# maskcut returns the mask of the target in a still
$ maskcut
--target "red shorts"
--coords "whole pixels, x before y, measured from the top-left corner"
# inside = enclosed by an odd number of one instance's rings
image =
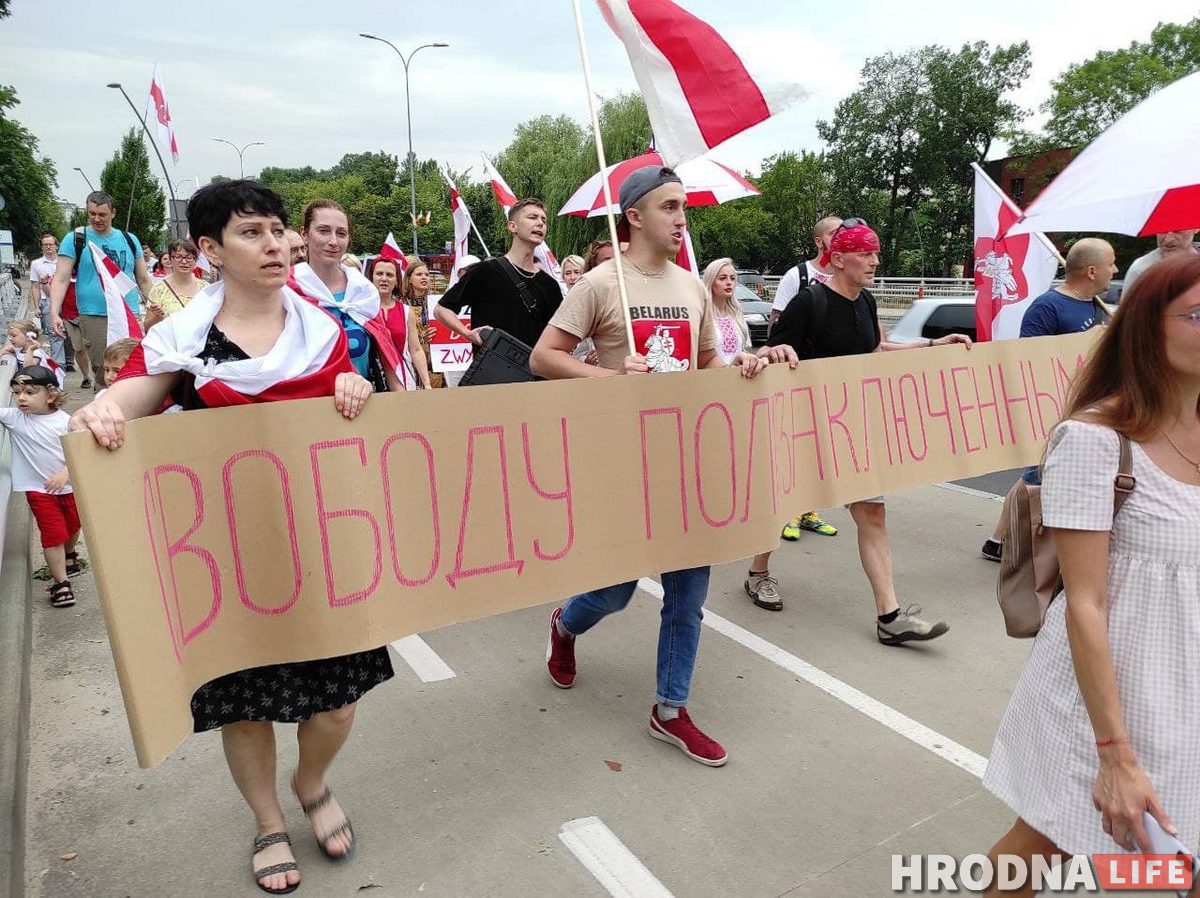
[[[73,493],[59,494],[51,494],[30,491],[26,493],[28,503],[39,528],[43,548],[58,546],[66,543],[68,539],[79,531],[81,525]]]

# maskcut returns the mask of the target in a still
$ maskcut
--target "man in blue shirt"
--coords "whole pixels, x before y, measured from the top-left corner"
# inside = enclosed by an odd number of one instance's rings
[[[1113,247],[1105,240],[1098,238],[1083,238],[1072,245],[1066,257],[1066,275],[1063,283],[1036,298],[1025,311],[1020,330],[1020,337],[1072,334],[1084,331],[1108,321],[1108,313],[1095,297],[1105,294],[1118,270]],[[1006,502],[991,538],[985,541],[981,549],[982,558],[997,562],[1001,560],[1004,534],[1008,527],[1009,510]],[[1033,466],[1025,470],[1023,478],[1027,484],[1040,485],[1039,467]]]
[[[58,262],[51,286],[51,327],[60,336],[67,336],[63,318],[63,305],[71,279],[75,275],[75,298],[78,309],[78,333],[72,331],[72,344],[84,375],[83,388],[92,386],[88,372],[102,357],[107,344],[107,306],[102,285],[87,244],[94,243],[128,275],[136,280],[139,290],[147,295],[153,286],[143,258],[143,249],[136,236],[114,228],[115,204],[112,197],[103,191],[95,191],[88,195],[86,203],[88,226],[83,229],[84,243],[80,259],[76,260],[76,237],[73,231],[64,236],[58,248]],[[132,289],[124,299],[136,315],[140,310],[138,291]],[[96,387],[101,386],[97,377]]]

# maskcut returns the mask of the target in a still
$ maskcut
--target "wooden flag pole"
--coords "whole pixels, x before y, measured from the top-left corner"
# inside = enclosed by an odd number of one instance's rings
[[[612,210],[613,200],[609,178],[606,171],[607,166],[591,79],[590,64],[586,44],[580,0],[573,0],[573,5],[590,116],[595,142],[610,237],[614,251],[614,261],[629,351],[632,356],[637,354],[632,325],[627,288],[615,216]]]

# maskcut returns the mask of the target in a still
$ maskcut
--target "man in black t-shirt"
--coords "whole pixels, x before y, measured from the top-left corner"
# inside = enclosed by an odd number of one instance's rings
[[[872,284],[879,261],[879,237],[861,219],[847,218],[831,237],[828,249],[821,255],[822,266],[832,266],[833,273],[826,285],[812,283],[787,305],[769,336],[768,345],[791,345],[801,359],[826,358],[879,351],[895,351],[954,343],[971,344],[970,338],[958,333],[916,344],[891,343],[882,339],[874,297],[867,288]],[[911,608],[901,608],[896,596],[883,496],[849,504],[849,510],[859,532],[860,559],[871,586],[877,609],[877,636],[882,644],[893,645],[936,638],[949,630],[945,621],[928,622],[916,616]]]
[[[509,251],[502,257],[488,259],[474,266],[443,296],[435,310],[436,317],[454,332],[480,346],[487,338],[483,328],[499,328],[532,347],[562,302],[562,291],[556,280],[540,268],[534,260],[534,249],[546,239],[547,219],[544,205],[537,199],[524,199],[510,210],[507,227],[513,238]],[[457,315],[467,305],[471,310],[471,328],[464,326]]]

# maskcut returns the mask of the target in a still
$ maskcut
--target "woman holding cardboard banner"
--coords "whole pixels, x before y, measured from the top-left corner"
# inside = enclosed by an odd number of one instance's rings
[[[158,413],[169,395],[185,410],[300,398],[333,397],[336,410],[346,418],[356,418],[372,390],[369,382],[353,370],[345,332],[331,316],[287,287],[289,246],[285,235],[286,213],[280,196],[250,180],[203,187],[188,202],[189,231],[224,277],[197,295],[186,307],[153,328],[128,361],[115,385],[72,417],[71,430],[90,430],[101,445],[116,450],[125,442],[125,421]],[[325,782],[325,774],[350,733],[358,698],[394,674],[386,647],[333,658],[265,666],[224,675],[198,688],[190,701],[195,731],[221,728],[226,758],[235,783],[255,814],[257,829],[251,862],[257,887],[275,895],[294,891],[300,880],[275,786],[276,748],[274,723],[298,723],[299,764],[290,779],[323,853],[334,861],[348,858],[354,847],[353,829]]]
[[[1152,852],[1151,831],[1160,827],[1194,851],[1200,839],[1200,656],[1200,447],[1200,257],[1159,262],[1128,292],[1085,368],[1076,376],[1064,418],[1050,436],[1043,474],[1042,519],[1052,533],[1066,589],[1051,604],[997,735],[983,784],[1018,814],[1014,827],[993,846],[991,857],[1112,853],[1115,844],[1128,851]],[[1122,434],[1132,442],[1132,484],[1117,477]],[[1115,487],[1130,491],[1114,515]]]

